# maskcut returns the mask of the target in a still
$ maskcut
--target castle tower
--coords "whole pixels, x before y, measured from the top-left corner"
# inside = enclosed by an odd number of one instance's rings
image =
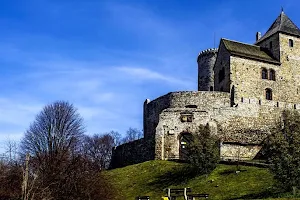
[[[218,50],[215,48],[211,49],[208,49],[201,52],[200,52],[197,60],[198,66],[198,91],[213,91],[214,89],[214,70],[213,70],[217,55]]]
[[[269,50],[278,61],[283,62],[285,58],[282,54],[282,52],[286,52],[285,51],[290,53],[293,47],[296,40],[299,40],[300,34],[300,30],[289,18],[286,14],[282,11],[267,31],[262,37],[258,37],[256,42],[254,44],[265,48]]]
[[[299,64],[300,56],[299,54],[300,50],[300,30],[283,11],[282,11],[264,35],[256,41],[255,45],[257,45],[263,48],[268,50],[277,61],[280,62],[280,67],[266,67],[263,69],[267,76],[266,78],[273,80],[273,84],[269,84],[270,82],[263,80],[266,87],[269,87],[264,89],[271,94],[273,100],[288,102],[299,102],[300,96],[300,62]]]

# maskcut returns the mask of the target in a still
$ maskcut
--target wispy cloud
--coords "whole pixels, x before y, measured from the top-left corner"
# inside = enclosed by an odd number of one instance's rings
[[[0,47],[0,141],[8,138],[20,138],[43,106],[56,100],[66,100],[74,104],[85,120],[88,133],[106,132],[113,129],[124,133],[129,126],[142,128],[142,102],[147,98],[153,99],[168,92],[178,90],[197,90],[197,53],[204,49],[213,47],[214,31],[217,39],[223,37],[243,41],[251,41],[255,33],[261,27],[255,26],[255,22],[264,20],[256,12],[265,13],[264,6],[257,6],[252,1],[245,4],[257,7],[254,14],[241,12],[240,8],[246,1],[228,2],[211,1],[207,2],[193,1],[187,3],[175,0],[171,5],[168,1],[104,1],[69,1],[29,0],[22,4],[10,4],[8,11],[3,13],[4,17],[0,21],[0,26],[5,28],[0,33],[1,38]],[[290,11],[298,6],[289,6]]]
[[[129,67],[119,67],[117,68],[120,72],[124,72],[126,74],[131,76],[131,78],[133,77],[136,79],[140,80],[144,80],[161,81],[170,84],[181,85],[187,87],[191,87],[192,83],[192,80],[180,80],[180,79],[157,72],[150,69],[145,68]]]
[[[0,63],[3,67],[1,71],[8,70],[6,74],[0,72],[0,141],[9,138],[19,140],[34,118],[41,110],[43,106],[57,100],[66,100],[73,103],[85,120],[88,134],[104,132],[114,130],[124,133],[130,126],[142,129],[142,105],[145,98],[155,98],[171,90],[186,89],[192,89],[193,83],[186,70],[186,74],[181,73],[179,66],[183,66],[185,58],[181,58],[182,47],[181,32],[168,20],[144,6],[139,7],[134,5],[120,4],[113,2],[107,2],[105,7],[98,8],[105,13],[105,17],[101,17],[98,11],[91,14],[78,8],[75,12],[85,16],[74,15],[75,11],[70,11],[66,5],[61,6],[50,5],[53,12],[46,12],[44,20],[46,24],[51,24],[52,30],[39,20],[34,21],[37,29],[33,31],[29,29],[16,27],[17,32],[3,36],[4,40],[0,44]],[[83,23],[74,23],[74,21],[79,22],[84,19],[88,23],[89,27]],[[40,10],[32,16],[43,14]],[[41,4],[37,4],[39,9],[44,9]],[[97,24],[100,17],[103,23]],[[64,20],[55,22],[60,18]],[[71,13],[72,18],[67,15]]]
[[[10,124],[19,126],[28,125],[35,115],[42,107],[42,106],[43,105],[32,102],[30,103],[22,101],[22,99],[18,100],[7,98],[0,97],[0,124]]]

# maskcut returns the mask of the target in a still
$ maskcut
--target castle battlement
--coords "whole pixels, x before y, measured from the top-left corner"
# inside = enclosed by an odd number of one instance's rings
[[[200,52],[197,58],[197,62],[198,61],[200,57],[206,56],[212,54],[216,54],[218,52],[218,48],[211,48],[204,50]]]
[[[282,112],[286,109],[300,111],[300,30],[282,11],[268,31],[253,44],[249,44],[221,38],[218,48],[212,48],[201,51],[197,57],[198,71],[198,91],[185,91],[171,92],[151,101],[147,99],[144,103],[144,139],[139,145],[147,148],[144,160],[155,159],[185,159],[186,136],[196,134],[200,125],[209,125],[211,133],[219,137],[220,141],[220,155],[222,159],[237,159],[238,151],[244,160],[253,159],[260,150],[262,142],[268,137],[271,129],[275,127],[282,121]]]

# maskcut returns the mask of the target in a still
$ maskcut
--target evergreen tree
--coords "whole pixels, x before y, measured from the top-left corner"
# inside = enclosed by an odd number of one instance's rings
[[[283,114],[283,119],[276,129],[272,130],[272,135],[266,140],[265,144],[268,160],[271,164],[271,170],[273,173],[275,178],[281,183],[283,188],[290,190],[294,187],[300,187],[300,116],[298,112],[285,111]]]
[[[217,137],[211,135],[209,125],[208,127],[208,123],[206,126],[200,126],[198,130],[194,135],[194,136],[191,142],[188,146],[188,150],[189,154],[188,159],[197,174],[207,174],[213,170],[216,166],[219,161],[220,156],[219,151],[219,143]]]

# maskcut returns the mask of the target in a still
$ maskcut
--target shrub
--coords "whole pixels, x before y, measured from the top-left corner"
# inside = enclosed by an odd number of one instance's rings
[[[265,142],[266,153],[269,161],[272,165],[271,166],[271,170],[275,177],[285,190],[292,190],[293,187],[300,187],[300,172],[299,168],[300,164],[300,116],[298,112],[285,111],[283,114],[282,121],[277,127],[277,128],[273,130],[271,135]]]
[[[200,126],[198,130],[194,135],[192,140],[188,146],[188,159],[197,174],[207,174],[213,170],[216,166],[219,161],[220,156],[219,151],[219,143],[217,137],[211,135],[210,130],[208,125],[204,126]]]

